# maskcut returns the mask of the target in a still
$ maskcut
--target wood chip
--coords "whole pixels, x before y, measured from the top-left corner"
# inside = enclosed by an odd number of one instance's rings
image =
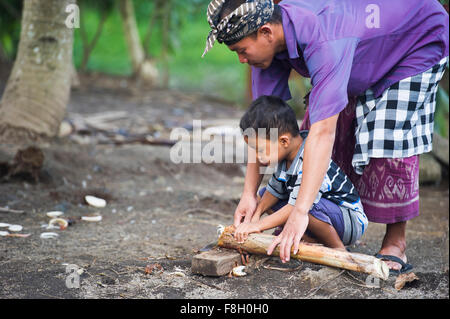
[[[395,286],[394,284],[395,289],[400,290],[404,287],[406,283],[414,281],[420,279],[412,272],[408,273],[404,273],[399,275],[396,279]]]
[[[300,265],[294,268],[289,268],[275,267],[267,265],[263,265],[262,267],[266,269],[273,270],[275,270],[285,272],[291,272],[299,270],[302,268],[302,265]]]

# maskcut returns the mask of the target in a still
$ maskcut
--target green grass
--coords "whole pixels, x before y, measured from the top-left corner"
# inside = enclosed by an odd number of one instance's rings
[[[178,39],[177,44],[170,56],[169,61],[170,87],[185,90],[202,92],[236,102],[242,102],[245,95],[246,81],[246,67],[240,64],[236,55],[225,46],[217,43],[203,59],[201,58],[204,48],[207,34],[209,30],[203,11],[176,32],[174,36]],[[90,57],[87,67],[89,71],[100,72],[115,75],[131,75],[131,66],[123,33],[121,20],[117,10],[113,10],[105,23],[102,34]],[[94,10],[84,10],[81,14],[81,18],[87,31],[90,40],[93,36],[100,16]],[[79,68],[82,58],[82,43],[79,30],[75,29],[74,58],[76,67]],[[160,53],[160,31],[156,28],[153,33],[150,52],[157,60]],[[139,18],[138,27],[143,38],[147,27],[147,21]],[[161,63],[157,63],[158,68],[162,69]]]

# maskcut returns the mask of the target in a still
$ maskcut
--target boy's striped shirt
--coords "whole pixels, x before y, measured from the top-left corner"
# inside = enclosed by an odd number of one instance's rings
[[[347,176],[334,161],[330,160],[326,175],[323,181],[318,194],[314,202],[315,205],[321,197],[325,198],[339,205],[356,211],[363,212],[363,209],[359,195],[353,184]],[[302,145],[299,150],[289,169],[286,169],[286,162],[285,160],[278,164],[276,171],[271,178],[267,186],[267,190],[274,196],[281,199],[288,199],[288,203],[294,206],[296,201],[302,179],[303,161],[303,151],[308,131],[301,131],[300,133],[304,140]]]

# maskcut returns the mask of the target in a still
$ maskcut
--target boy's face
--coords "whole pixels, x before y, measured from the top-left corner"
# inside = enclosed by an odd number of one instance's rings
[[[260,137],[249,137],[245,136],[245,141],[250,147],[256,151],[256,158],[261,165],[265,166],[272,165],[276,164],[285,158],[290,140],[286,135],[282,135],[276,140],[272,141],[264,136]]]

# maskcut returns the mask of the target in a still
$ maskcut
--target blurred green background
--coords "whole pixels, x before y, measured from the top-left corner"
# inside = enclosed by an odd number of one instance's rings
[[[237,55],[229,50],[225,45],[217,43],[202,60],[201,58],[210,28],[206,20],[206,10],[209,0],[133,0],[137,24],[141,40],[151,59],[157,66],[161,74],[168,73],[168,88],[199,92],[221,98],[243,107],[247,105],[249,96],[248,89],[248,66],[239,63]],[[78,72],[98,72],[106,74],[123,76],[132,75],[132,65],[129,57],[121,19],[116,0],[103,0],[99,1],[77,0],[80,10],[80,28],[74,31],[74,64]],[[13,62],[20,34],[21,0],[0,0],[0,49]],[[298,115],[302,116],[304,112],[303,98],[309,87],[309,79],[294,77],[290,83],[293,99],[290,103]],[[83,66],[83,48],[96,37],[96,32],[100,32],[87,61]],[[168,36],[167,61],[164,57],[164,36],[166,29]],[[146,42],[149,29],[151,32],[150,41]],[[158,19],[158,10],[162,10],[162,18]],[[163,7],[170,1],[170,8]],[[102,25],[103,16],[105,19]]]
[[[206,38],[210,29],[206,19],[206,10],[209,0],[133,0],[137,24],[141,40],[149,57],[168,80],[167,84],[168,88],[199,92],[227,100],[244,108],[248,102],[248,66],[239,63],[237,55],[227,49],[225,45],[217,43],[202,60],[201,58],[205,45]],[[75,29],[74,52],[74,64],[79,72],[98,72],[111,75],[130,76],[133,72],[125,39],[117,0],[77,0],[80,10],[81,28]],[[20,20],[22,0],[0,0],[0,59],[14,60],[20,32]],[[449,100],[448,95],[448,73],[447,71],[438,94],[435,127],[436,131],[442,135],[448,137]],[[310,89],[309,79],[304,79],[297,75],[293,75],[289,83],[293,98],[289,103],[301,119],[304,113],[303,97]],[[98,40],[94,45],[87,61],[83,63],[83,51],[95,37],[98,32]],[[444,5],[448,11],[448,0],[439,0]]]
[[[208,1],[190,1],[192,6],[188,8],[184,5],[176,7],[171,16],[169,39],[168,71],[169,75],[169,87],[178,89],[199,91],[229,99],[235,101],[242,102],[245,96],[246,67],[238,62],[237,56],[231,52],[223,45],[216,45],[202,60],[202,55],[209,29],[205,14]],[[122,24],[118,10],[111,10],[105,24],[100,38],[91,55],[87,66],[88,70],[110,74],[125,75],[131,75],[132,70],[122,29]],[[149,25],[149,18],[155,6],[153,1],[142,1],[136,0],[135,5],[136,18],[141,38],[144,39]],[[155,20],[151,41],[148,46],[150,55],[156,60],[159,70],[164,68],[163,62],[157,58],[161,56],[162,32],[162,25]],[[99,23],[100,15],[92,5],[84,7],[81,3],[81,18],[88,33],[90,40]],[[82,45],[80,29],[75,29],[74,56],[75,65],[79,69],[82,59]]]

